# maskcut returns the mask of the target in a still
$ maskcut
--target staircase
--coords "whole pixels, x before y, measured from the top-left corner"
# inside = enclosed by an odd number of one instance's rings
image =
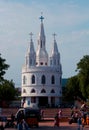
[[[60,109],[58,108],[46,108],[41,110],[45,111],[44,112],[44,115],[43,116],[45,120],[54,120],[55,115],[57,114]],[[60,120],[61,122],[65,122],[69,120],[68,119],[70,118],[71,113],[71,109],[69,108],[63,108],[62,111],[62,116]]]
[[[45,120],[54,120],[54,118],[57,113],[60,109],[61,108],[42,108],[42,109],[44,112],[43,116]],[[62,116],[61,121],[63,122],[64,121],[68,121],[68,120],[70,117],[71,113],[71,109],[69,108],[62,108]],[[13,112],[14,116],[18,110],[18,108],[3,108],[2,111],[2,115],[4,115],[8,117],[10,117]]]
[[[46,108],[41,110],[45,111],[44,112],[44,118],[54,118],[56,114],[57,114],[60,109],[58,108]],[[70,117],[71,113],[71,109],[69,108],[63,108],[62,111],[62,116],[69,117]]]

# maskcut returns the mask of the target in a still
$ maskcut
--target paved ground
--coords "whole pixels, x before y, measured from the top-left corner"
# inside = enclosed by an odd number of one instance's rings
[[[35,128],[34,126],[34,128],[30,128],[30,130],[78,130],[78,128],[77,124],[74,123],[70,125],[71,124],[67,124],[69,123],[67,122],[60,123],[60,127],[54,127],[54,122],[52,121],[48,121],[46,122],[40,122],[39,124],[39,128]],[[89,130],[89,126],[86,126],[82,129],[81,127],[81,130],[85,130]],[[9,128],[4,129],[7,130],[16,130],[18,129]]]

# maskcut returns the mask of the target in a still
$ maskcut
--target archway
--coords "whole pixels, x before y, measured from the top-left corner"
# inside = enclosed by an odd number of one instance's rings
[[[39,106],[43,107],[41,106],[46,107],[48,106],[48,97],[39,97]]]

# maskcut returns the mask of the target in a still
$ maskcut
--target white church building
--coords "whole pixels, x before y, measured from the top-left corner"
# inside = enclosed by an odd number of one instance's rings
[[[59,105],[61,101],[62,95],[62,67],[60,61],[60,54],[58,50],[57,43],[55,38],[55,34],[52,35],[54,36],[52,46],[51,55],[49,56],[46,50],[46,38],[44,30],[44,26],[43,21],[44,17],[42,15],[40,18],[41,22],[40,25],[40,29],[38,37],[37,46],[37,50],[35,51],[32,37],[32,33],[30,33],[31,36],[28,49],[27,50],[25,57],[25,63],[23,67],[22,68],[22,86],[21,91],[22,103],[22,107],[44,107],[42,106],[49,107],[54,107]]]

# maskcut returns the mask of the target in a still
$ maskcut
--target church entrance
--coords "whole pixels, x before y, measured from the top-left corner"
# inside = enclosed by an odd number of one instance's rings
[[[55,97],[51,97],[51,106],[54,107],[55,105]]]
[[[45,107],[43,106],[47,107],[48,105],[48,97],[39,97],[39,106],[41,107]]]

